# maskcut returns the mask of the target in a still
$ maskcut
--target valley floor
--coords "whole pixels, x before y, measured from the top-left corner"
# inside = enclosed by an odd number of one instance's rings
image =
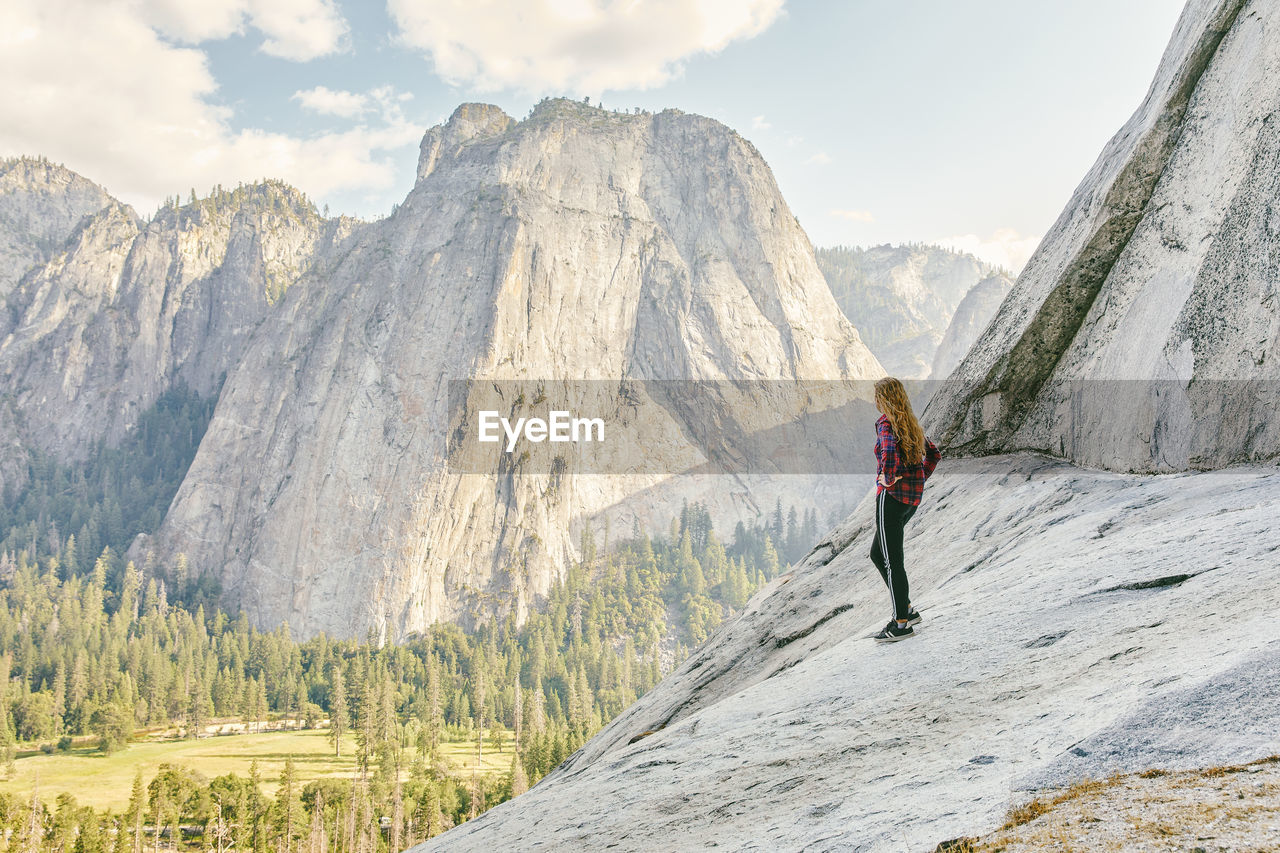
[[[907,549],[914,600],[926,617],[917,638],[882,647],[868,638],[887,619],[888,595],[868,559],[872,501],[866,500],[792,572],[762,590],[669,676],[527,793],[421,847],[438,850],[692,850],[714,845],[723,849],[771,851],[932,850],[941,840],[995,831],[1026,792],[1155,767],[1172,770],[1244,763],[1280,752],[1280,468],[1256,467],[1154,477],[1084,470],[1040,455],[1021,454],[943,463],[909,529]]]
[[[145,737],[134,740],[124,749],[105,755],[97,749],[95,738],[84,738],[69,752],[24,751],[9,767],[0,769],[0,792],[11,792],[28,801],[34,789],[43,801],[52,803],[60,793],[71,794],[79,805],[121,813],[128,805],[134,776],[140,769],[149,783],[162,764],[172,764],[198,772],[208,779],[231,773],[248,779],[251,764],[256,762],[263,781],[260,788],[267,797],[275,797],[286,759],[292,759],[301,785],[317,779],[351,779],[358,775],[356,734],[344,734],[342,754],[335,757],[330,733],[327,729],[293,730],[229,734],[195,739]],[[443,741],[439,755],[459,778],[467,778],[475,764],[475,740]],[[489,740],[485,741],[479,772],[490,777],[509,770],[511,734],[505,731],[507,748],[502,752]]]

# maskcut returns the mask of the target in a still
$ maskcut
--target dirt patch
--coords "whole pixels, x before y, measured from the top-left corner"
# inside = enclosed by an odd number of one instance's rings
[[[1206,853],[1280,850],[1280,755],[1247,764],[1178,772],[1152,770],[1082,782],[1064,789],[1046,792],[1011,809],[1002,829],[983,837],[954,839],[940,843],[935,850],[956,853],[1031,853],[1035,851],[1198,851]]]

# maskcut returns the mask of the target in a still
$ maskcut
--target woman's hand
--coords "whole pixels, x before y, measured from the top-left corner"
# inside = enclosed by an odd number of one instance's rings
[[[889,482],[886,482],[882,473],[877,475],[877,480],[878,484],[886,488],[890,487],[899,480],[901,479],[901,476],[895,477],[893,481]]]

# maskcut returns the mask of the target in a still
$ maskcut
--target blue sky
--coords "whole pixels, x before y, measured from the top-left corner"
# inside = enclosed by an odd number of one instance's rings
[[[769,161],[792,208],[817,245],[943,240],[1016,268],[1045,231],[1102,146],[1141,101],[1182,6],[1177,0],[1081,0],[1068,4],[978,0],[963,2],[785,2],[781,0],[530,0],[524,3],[445,0],[273,0],[7,0],[0,24],[0,154],[44,154],[98,181],[146,215],[167,195],[280,176],[334,211],[372,217],[385,213],[411,189],[420,134],[466,100],[494,102],[519,119],[542,95],[588,96],[608,107],[679,108],[716,117],[751,139]]]

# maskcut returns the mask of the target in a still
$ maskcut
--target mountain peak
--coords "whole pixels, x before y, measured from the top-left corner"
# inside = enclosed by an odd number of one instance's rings
[[[174,226],[185,227],[189,224],[201,224],[242,214],[258,219],[274,214],[291,221],[318,222],[321,217],[314,204],[304,192],[281,180],[275,179],[264,179],[248,184],[241,184],[230,190],[216,185],[207,196],[191,199],[185,204],[178,205],[177,198],[157,211],[152,220],[153,224],[165,228]]]
[[[633,111],[617,110],[566,98],[546,98],[537,103],[525,120],[517,121],[495,105],[480,103],[465,103],[458,106],[446,122],[429,129],[421,141],[417,175],[419,183],[435,172],[442,160],[458,157],[472,146],[502,138],[539,138],[539,144],[549,151],[559,147],[556,135],[562,131],[607,135],[614,139],[620,134],[643,134],[648,131],[686,134],[695,128],[708,138],[732,140],[760,159],[762,168],[767,169],[759,152],[733,129],[714,119],[669,108],[655,114],[637,109]]]
[[[117,202],[104,188],[62,165],[40,156],[21,156],[0,159],[0,298],[6,297],[26,270],[53,257],[77,229],[96,213]]]
[[[496,105],[481,103],[464,103],[457,107],[446,123],[429,129],[421,141],[417,177],[418,182],[424,179],[435,169],[442,155],[456,154],[459,149],[475,141],[488,139],[503,134],[517,123]]]
[[[399,637],[446,619],[465,623],[526,612],[576,554],[576,524],[635,495],[638,481],[618,477],[606,487],[544,486],[533,472],[510,483],[447,466],[444,424],[463,414],[451,407],[446,380],[843,379],[879,377],[884,372],[835,305],[801,230],[759,153],[724,125],[695,115],[620,113],[562,99],[544,102],[520,123],[492,105],[466,103],[424,137],[417,184],[395,215],[375,223],[326,273],[324,288],[303,288],[287,312],[272,314],[225,380],[216,417],[154,543],[159,554],[185,553],[193,565],[219,572],[227,594],[263,625],[289,621],[298,632],[357,634],[371,628]],[[676,401],[662,419],[689,432],[703,413]],[[717,489],[725,515],[756,511]],[[670,454],[663,463],[676,473],[703,462]],[[646,494],[642,501],[660,518],[663,497]],[[315,401],[304,406],[268,406],[296,395]],[[597,406],[606,415],[625,405],[612,397]],[[365,507],[359,523],[351,523],[350,506]],[[384,501],[391,494],[415,496],[412,501]]]

